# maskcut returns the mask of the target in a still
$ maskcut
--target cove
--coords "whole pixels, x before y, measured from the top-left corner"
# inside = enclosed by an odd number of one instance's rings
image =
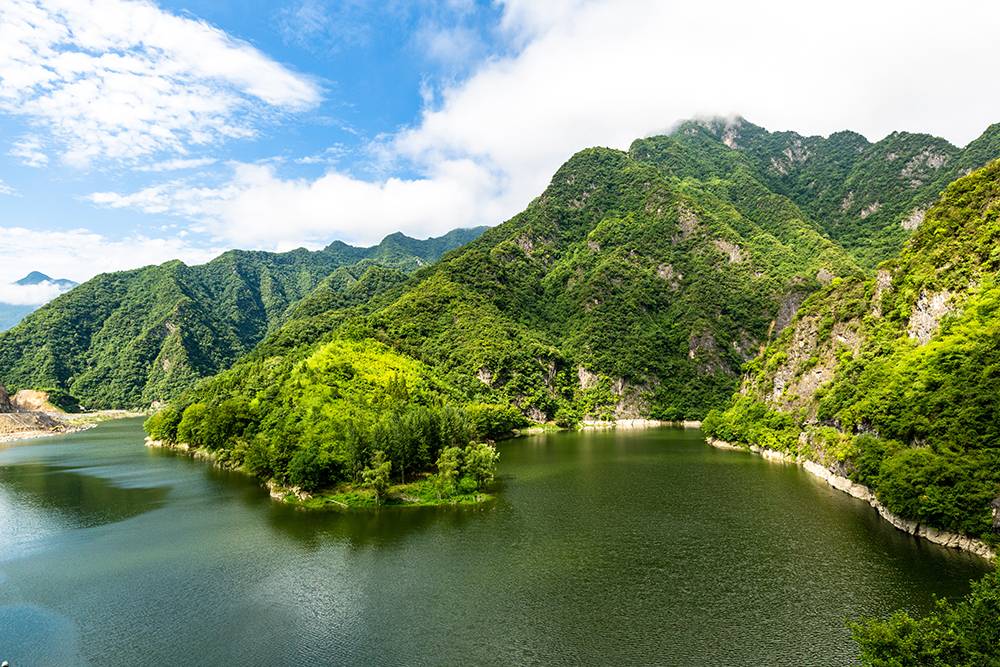
[[[856,656],[844,621],[860,615],[929,610],[933,596],[960,596],[987,568],[979,558],[917,540],[884,523],[869,506],[834,490],[797,467],[772,463],[750,454],[714,450],[696,430],[592,431],[545,434],[502,442],[497,501],[473,508],[386,508],[378,512],[306,512],[273,502],[255,481],[184,457],[144,448],[140,420],[122,420],[81,433],[0,448],[0,657],[14,664],[330,664],[419,665],[484,664],[843,665]]]

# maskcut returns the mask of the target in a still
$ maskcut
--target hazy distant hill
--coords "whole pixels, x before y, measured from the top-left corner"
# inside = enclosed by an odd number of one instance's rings
[[[0,303],[0,332],[12,328],[30,313],[37,309],[39,305],[24,305],[5,303]],[[66,279],[53,279],[43,273],[37,271],[33,271],[13,284],[20,286],[34,286],[49,283],[58,287],[62,291],[67,291],[78,284],[74,281]]]

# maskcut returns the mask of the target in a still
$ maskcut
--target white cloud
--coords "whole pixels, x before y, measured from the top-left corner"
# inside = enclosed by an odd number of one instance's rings
[[[11,186],[0,179],[0,195],[13,196],[18,196],[17,191]]]
[[[791,1],[692,3],[628,0],[556,1],[506,0],[501,28],[518,50],[513,56],[485,60],[469,78],[425,98],[428,105],[417,124],[371,145],[376,166],[405,167],[412,178],[383,177],[366,181],[336,170],[314,180],[283,179],[272,166],[239,166],[225,186],[198,189],[180,181],[132,194],[101,193],[91,197],[95,203],[182,215],[201,220],[214,234],[231,243],[279,246],[335,238],[369,242],[397,228],[417,236],[433,235],[450,227],[499,222],[523,207],[544,188],[556,168],[579,148],[596,145],[624,148],[635,138],[664,131],[685,117],[739,113],[769,128],[824,134],[850,128],[877,139],[896,129],[932,132],[963,144],[1000,118],[1000,88],[988,85],[996,73],[995,36],[1000,28],[1000,5],[963,0],[950,4],[896,0],[875,3],[850,0],[831,6]]]
[[[226,138],[252,136],[257,119],[275,111],[300,111],[317,105],[321,94],[314,82],[285,68],[252,47],[203,22],[170,14],[143,0],[3,0],[0,11],[0,110],[26,116],[32,124],[49,130],[68,164],[84,166],[99,158],[133,160],[166,151],[184,154],[187,145],[202,145]],[[31,155],[20,156],[38,165],[45,162],[38,144]]]
[[[429,24],[421,28],[415,35],[417,46],[424,57],[447,67],[452,68],[467,66],[474,55],[482,49],[482,44],[477,33],[465,26],[442,26]]]
[[[42,145],[37,137],[27,136],[13,143],[8,155],[16,158],[24,164],[31,167],[39,168],[47,165],[49,160],[48,156],[42,151]]]
[[[349,154],[349,150],[343,143],[336,143],[315,154],[299,157],[292,160],[295,164],[307,165],[324,164],[331,165],[336,163]]]
[[[11,283],[36,270],[57,278],[66,278],[81,282],[98,273],[135,268],[179,258],[190,264],[204,263],[220,253],[220,249],[197,247],[180,238],[153,238],[145,236],[130,236],[111,238],[87,230],[45,231],[16,227],[0,227],[0,286]],[[0,291],[0,301],[17,297],[21,301],[7,301],[14,303],[24,303],[31,292],[3,287]]]
[[[218,161],[214,158],[194,158],[190,159],[178,158],[155,163],[138,167],[138,171],[153,172],[159,172],[192,169],[213,165]]]
[[[176,180],[128,194],[109,192],[92,193],[88,198],[92,203],[111,208],[131,208],[154,214],[171,213],[202,222],[221,242],[243,246],[282,249],[304,245],[323,245],[336,238],[361,245],[375,243],[395,231],[421,236],[440,235],[456,227],[493,223],[504,213],[496,204],[499,197],[495,176],[470,159],[439,162],[428,178],[409,179],[391,178],[376,182],[365,181],[333,171],[315,180],[278,178],[273,164],[236,164],[232,179],[219,188],[193,187],[187,181]]]
[[[34,285],[18,285],[14,283],[0,284],[0,303],[12,305],[41,305],[53,299],[68,289],[53,282],[45,281]]]

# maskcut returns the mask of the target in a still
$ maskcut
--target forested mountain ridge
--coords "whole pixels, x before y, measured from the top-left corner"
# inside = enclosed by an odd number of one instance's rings
[[[681,167],[701,159],[699,150],[671,141],[669,152],[651,144],[640,154],[601,148],[582,150],[557,171],[547,189],[522,212],[401,283],[381,271],[390,286],[369,299],[344,301],[340,292],[321,287],[293,308],[284,324],[231,369],[203,382],[174,405],[177,414],[189,415],[185,433],[221,433],[214,445],[240,458],[241,443],[256,443],[253,456],[269,474],[287,483],[295,446],[324,452],[332,478],[366,464],[353,459],[361,427],[319,408],[305,419],[297,406],[308,404],[309,387],[342,387],[333,393],[348,392],[350,354],[412,359],[433,376],[440,399],[457,406],[487,406],[491,419],[512,423],[507,406],[535,420],[572,424],[583,418],[641,417],[696,418],[725,401],[737,384],[739,369],[789,318],[805,295],[838,276],[859,275],[860,269],[793,202],[770,191],[746,168],[702,174]],[[393,394],[384,377],[372,395]],[[342,362],[316,364],[334,354]]]
[[[707,140],[718,143],[746,156],[760,179],[776,192],[786,195],[823,226],[824,231],[867,267],[894,256],[940,193],[950,182],[1000,156],[1000,124],[995,124],[962,149],[940,138],[925,134],[895,132],[874,144],[854,132],[839,132],[826,137],[804,136],[794,132],[770,132],[741,118],[686,122],[671,134],[680,140],[704,145]]]
[[[741,364],[753,355],[779,312],[828,279],[858,271],[854,263],[787,199],[768,192],[748,175],[706,182],[669,173],[653,162],[611,149],[588,149],[571,158],[555,175],[549,187],[526,210],[428,270],[401,297],[357,323],[364,332],[436,367],[472,397],[515,404],[538,420],[592,417],[694,417],[732,391]],[[774,199],[761,208],[761,197]]]
[[[456,230],[441,238],[421,242],[396,233],[372,248],[360,248],[337,242],[317,252],[300,249],[285,253],[232,250],[204,265],[187,266],[178,260],[130,271],[99,275],[40,308],[12,330],[0,334],[0,377],[11,388],[53,388],[66,391],[88,408],[141,407],[172,398],[196,380],[224,369],[250,350],[284,319],[288,308],[306,296],[332,274],[342,269],[339,287],[346,295],[360,290],[382,269],[391,270],[397,283],[408,273],[435,260],[444,252],[476,237],[482,230]]]
[[[557,171],[548,187],[526,210],[401,282],[384,270],[372,278],[388,286],[365,299],[347,299],[336,287],[341,269],[292,309],[284,323],[230,369],[201,382],[150,423],[150,434],[158,440],[179,441],[214,450],[217,457],[281,484],[321,489],[358,479],[377,451],[385,455],[392,470],[411,475],[426,470],[437,454],[438,433],[442,427],[454,434],[442,439],[459,443],[472,435],[504,433],[527,418],[569,425],[586,418],[696,418],[728,399],[737,384],[741,365],[787,322],[805,295],[840,276],[861,275],[857,264],[790,200],[767,189],[735,152],[720,156],[668,139],[643,141],[641,152],[594,148],[579,152]],[[362,367],[371,364],[385,370],[375,374]]]
[[[999,160],[949,185],[898,257],[880,266],[875,276],[840,280],[806,300],[794,322],[750,365],[739,394],[725,412],[711,415],[704,425],[709,434],[725,440],[758,445],[817,460],[871,489],[892,513],[923,524],[996,542],[996,527],[991,505],[1000,495],[1000,175]]]

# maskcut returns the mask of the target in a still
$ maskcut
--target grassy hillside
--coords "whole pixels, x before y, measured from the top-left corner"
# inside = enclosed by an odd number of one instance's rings
[[[716,437],[774,448],[817,458],[874,489],[878,498],[893,512],[920,523],[996,541],[990,502],[1000,495],[1000,167],[998,161],[950,185],[897,259],[882,265],[874,278],[841,280],[807,300],[795,321],[752,365],[739,395],[726,411],[707,420],[706,429]]]
[[[321,292],[313,297],[355,302],[401,280],[401,275],[433,262],[443,253],[476,237],[482,230],[457,230],[444,237],[421,242],[394,234],[373,248],[357,248],[338,242],[316,253],[301,249],[281,254],[233,250],[202,266],[187,266],[178,261],[125,272],[100,275],[34,312],[15,328],[0,335],[0,377],[11,388],[54,388],[67,391],[88,408],[140,407],[172,398],[199,379],[224,369],[250,350],[284,319],[289,308],[320,286]]]

